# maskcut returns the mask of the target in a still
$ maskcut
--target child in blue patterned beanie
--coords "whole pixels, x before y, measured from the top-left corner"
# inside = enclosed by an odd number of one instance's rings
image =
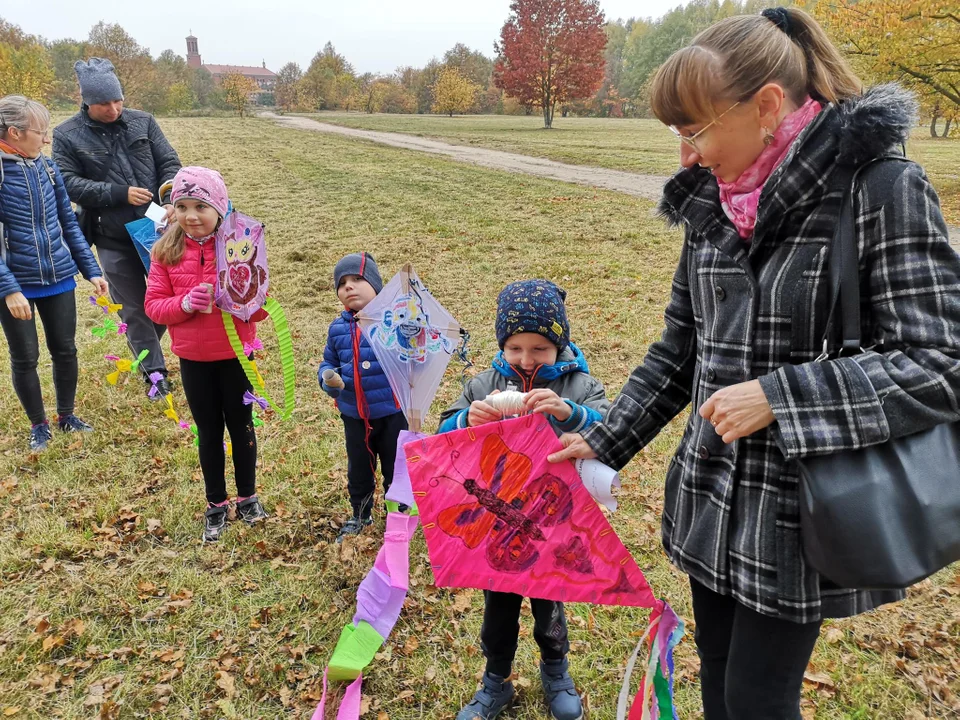
[[[556,433],[579,432],[603,418],[609,406],[602,383],[591,376],[583,354],[570,340],[570,330],[564,303],[566,293],[548,280],[533,279],[509,284],[499,294],[495,331],[501,349],[490,368],[468,381],[460,398],[441,415],[440,433],[503,419],[503,413],[485,401],[490,394],[510,390],[524,392],[524,411],[546,414]],[[514,688],[510,678],[518,640],[522,596],[486,590],[484,616],[480,634],[486,666],[479,690],[457,715],[457,720],[492,718],[513,702]],[[540,673],[543,690],[553,718],[568,720],[582,717],[582,704],[568,669],[567,654],[569,647],[564,609],[561,602],[532,598],[530,602],[534,621],[534,636],[541,653]]]

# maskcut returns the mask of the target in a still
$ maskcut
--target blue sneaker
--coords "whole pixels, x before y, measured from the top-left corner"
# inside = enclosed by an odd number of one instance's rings
[[[583,714],[581,701],[568,670],[568,662],[565,658],[561,660],[544,660],[540,664],[541,681],[552,718],[556,720],[581,720]]]
[[[93,427],[72,413],[71,414],[58,417],[58,429],[64,432],[93,432]]]
[[[457,715],[455,720],[491,720],[497,716],[512,703],[515,693],[513,683],[500,676],[489,673],[484,673],[481,686],[467,705],[463,707]]]
[[[47,449],[47,443],[53,440],[48,421],[44,422],[31,427],[29,442],[29,447],[32,452],[40,452]]]

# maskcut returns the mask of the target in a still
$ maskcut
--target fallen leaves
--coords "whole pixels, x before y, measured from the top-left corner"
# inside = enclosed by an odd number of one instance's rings
[[[193,591],[184,589],[169,596],[169,599],[158,607],[148,612],[140,618],[142,622],[153,621],[165,616],[175,614],[191,606],[193,602]]]
[[[231,700],[236,697],[237,693],[234,676],[227,672],[223,671],[217,671],[214,677],[216,686],[220,689],[228,700]]]
[[[32,638],[36,640],[42,638],[41,645],[43,652],[50,653],[59,648],[64,647],[73,640],[81,636],[85,630],[85,624],[82,620],[76,619],[68,620],[55,630],[52,627],[47,616],[43,616],[37,620],[34,626]]]

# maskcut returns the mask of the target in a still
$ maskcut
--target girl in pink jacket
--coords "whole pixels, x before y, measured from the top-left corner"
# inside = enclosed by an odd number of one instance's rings
[[[172,340],[172,350],[180,359],[182,385],[198,431],[200,463],[204,479],[207,502],[203,538],[205,542],[216,542],[225,531],[230,503],[226,489],[225,470],[224,426],[229,430],[233,449],[233,461],[237,488],[236,515],[250,525],[265,519],[267,515],[256,495],[256,469],[257,445],[252,416],[252,405],[244,404],[244,394],[252,388],[228,339],[220,312],[213,306],[213,289],[216,285],[215,233],[228,209],[227,189],[219,172],[201,167],[185,167],[175,176],[171,198],[175,211],[175,221],[153,248],[145,301],[145,311],[154,322],[167,326]],[[241,342],[250,345],[256,338],[256,322],[266,318],[262,309],[246,323],[233,317]]]

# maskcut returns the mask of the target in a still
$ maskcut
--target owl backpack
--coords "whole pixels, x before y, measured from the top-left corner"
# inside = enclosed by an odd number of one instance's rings
[[[224,327],[231,344],[255,392],[263,396],[262,400],[275,408],[285,420],[290,418],[293,409],[295,370],[291,336],[283,309],[275,299],[268,297],[269,277],[263,223],[233,209],[226,216],[218,228],[215,241],[216,247],[217,280],[214,297],[216,305],[222,312]],[[255,347],[243,346],[236,329],[236,321],[248,322],[259,309],[265,310],[273,322],[279,346],[284,382],[284,405],[276,405],[267,393],[265,382],[257,367],[255,360],[250,359],[256,350],[263,350],[259,340]]]

